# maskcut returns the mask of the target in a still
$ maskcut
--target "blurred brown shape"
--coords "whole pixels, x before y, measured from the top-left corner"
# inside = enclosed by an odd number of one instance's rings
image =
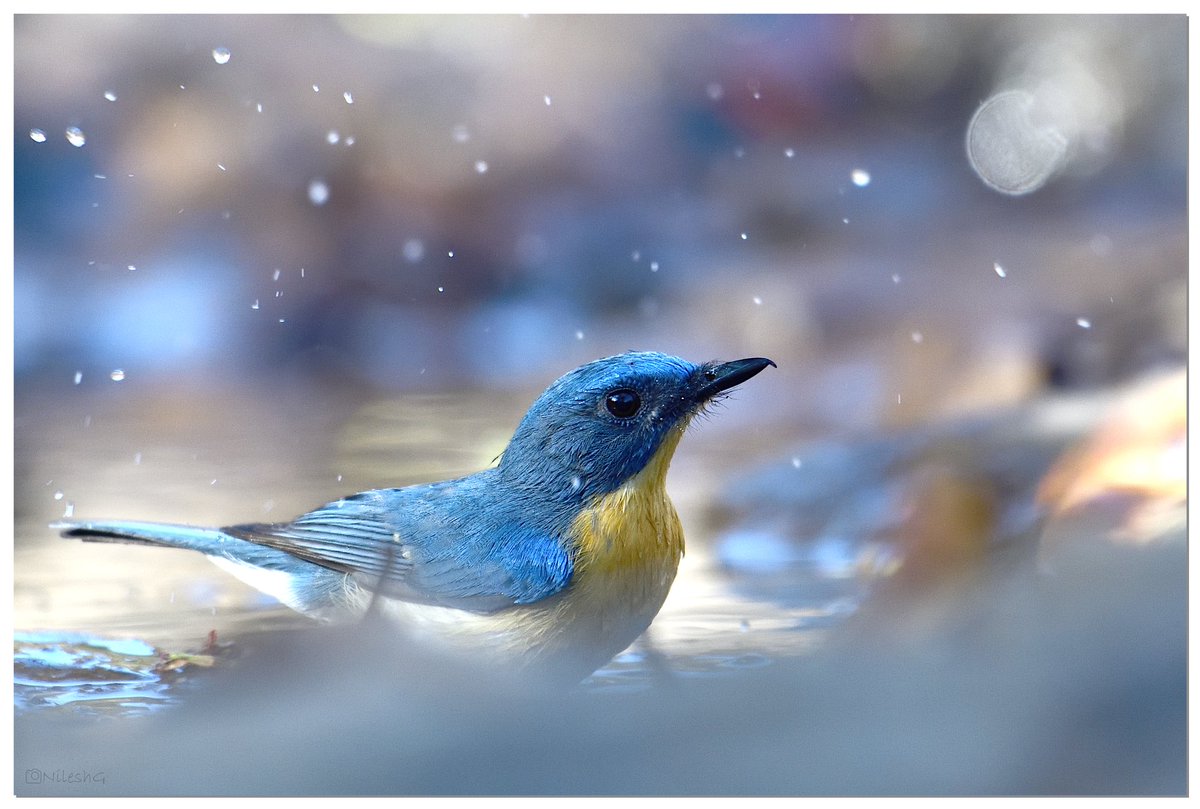
[[[908,475],[904,513],[894,541],[901,558],[898,568],[891,578],[893,585],[908,593],[926,595],[939,584],[972,575],[982,564],[995,527],[997,511],[994,492],[988,482],[962,465],[942,460],[935,460],[920,465]]]

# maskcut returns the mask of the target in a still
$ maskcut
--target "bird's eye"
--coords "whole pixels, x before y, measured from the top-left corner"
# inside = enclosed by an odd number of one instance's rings
[[[605,405],[608,411],[614,416],[621,419],[627,419],[636,414],[641,404],[640,396],[634,391],[630,389],[618,389],[607,394],[605,398]]]
[[[703,373],[703,376],[706,381],[711,382],[717,378],[717,374],[715,370],[711,368],[706,368]]]

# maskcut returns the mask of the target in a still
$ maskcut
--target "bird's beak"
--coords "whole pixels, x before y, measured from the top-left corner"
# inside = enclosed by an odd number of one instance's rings
[[[702,402],[751,378],[760,372],[768,366],[777,367],[772,360],[765,358],[747,358],[707,367],[704,374],[706,382],[696,393],[696,401]]]

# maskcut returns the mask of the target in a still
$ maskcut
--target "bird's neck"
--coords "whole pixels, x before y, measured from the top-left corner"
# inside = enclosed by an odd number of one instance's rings
[[[596,497],[577,514],[569,531],[575,545],[577,574],[584,575],[641,570],[657,574],[669,571],[672,578],[684,547],[682,526],[665,489],[665,478],[670,462],[685,426],[681,424],[670,431],[643,469],[612,491]]]

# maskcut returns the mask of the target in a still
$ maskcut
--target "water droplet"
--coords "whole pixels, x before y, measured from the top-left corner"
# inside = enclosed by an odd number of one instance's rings
[[[470,138],[470,134],[468,128],[463,124],[458,124],[453,127],[452,132],[452,139],[458,143],[466,143]]]
[[[1090,329],[1092,325],[1091,320],[1081,317],[1076,319],[1076,322],[1078,326],[1084,329]]]
[[[901,281],[901,277],[899,273],[894,273],[891,277],[892,282],[898,285]]]
[[[216,485],[217,481],[217,479],[215,478],[211,480],[210,485],[210,486],[215,485]]]
[[[32,128],[29,133],[32,140],[39,143],[45,142],[47,138],[45,132],[38,128]]]
[[[552,102],[552,98],[548,95],[544,95],[543,98],[544,104],[547,106],[551,106]]]
[[[850,219],[847,217],[845,217],[841,220],[843,224],[847,224],[848,225],[850,223]]]
[[[736,159],[740,159],[744,157],[746,153],[744,147],[739,147],[734,148],[734,155]]]
[[[343,141],[346,146],[352,146],[356,141],[355,136],[347,136]]]
[[[133,461],[134,465],[140,465],[142,460],[142,453],[140,452],[135,453]]]
[[[754,296],[752,300],[755,305],[761,306],[764,300],[759,296]]]
[[[132,264],[128,264],[130,265],[127,265],[127,270],[133,272],[131,271],[136,271],[136,266]]]
[[[971,167],[984,183],[995,190],[1010,195],[1023,195],[1037,190],[1057,174],[1070,157],[1072,126],[1054,103],[1044,96],[1040,98],[1023,90],[1009,90],[994,95],[981,105],[969,122],[966,138],[966,151]]]
[[[103,180],[107,179],[107,175],[97,173],[92,176],[96,179]]]
[[[854,185],[858,187],[864,187],[870,184],[871,180],[870,174],[865,169],[857,168],[851,172],[851,179]]]
[[[322,179],[313,179],[308,186],[308,196],[312,204],[318,206],[322,206],[328,201],[329,195],[329,187]]]
[[[788,147],[790,148],[785,148],[784,153],[785,157],[790,158],[788,159],[794,158],[795,154],[795,149]]]
[[[263,112],[263,105],[261,102],[257,102],[259,103],[256,103],[256,110],[259,114]]]
[[[570,481],[570,484],[572,491],[578,491],[582,487],[583,483],[581,477],[577,476],[573,476]]]
[[[212,50],[212,57],[218,65],[223,65],[229,62],[231,57],[231,53],[229,49],[225,47],[217,47]]]
[[[282,272],[280,268],[275,268],[273,271],[273,281],[278,281],[281,276],[281,272]]]
[[[636,262],[640,261],[641,255],[640,250],[632,250],[631,257],[632,261]]]
[[[114,102],[117,100],[117,96],[114,91],[109,90],[104,92],[104,98],[110,102]]]
[[[333,145],[338,143],[340,139],[339,133],[335,130],[330,130],[327,134],[325,139],[329,144]]]
[[[72,126],[67,128],[65,132],[66,137],[70,144],[76,147],[82,147],[86,142],[86,136],[79,127]]]
[[[119,382],[124,380],[126,375],[122,369],[114,369],[110,374],[110,378],[112,381]]]
[[[439,294],[444,293],[444,287],[442,286],[437,286],[437,291]]]
[[[74,384],[77,385],[81,384],[83,376],[82,371],[76,371],[74,375]]]
[[[483,160],[477,160],[474,165],[475,171],[480,174],[486,173],[489,167],[487,162]]]
[[[803,461],[798,457],[793,457],[791,460],[791,465],[796,469],[801,469]]]
[[[314,93],[319,93],[319,86],[315,83],[311,85],[311,86]]]
[[[411,263],[415,263],[421,260],[424,255],[424,247],[423,242],[419,239],[413,238],[406,241],[402,248],[402,252],[405,259]]]
[[[67,501],[65,509],[63,515],[64,518],[68,518],[73,517],[75,507],[73,501]]]
[[[997,276],[1001,278],[1005,278],[1007,274],[1005,269],[998,263],[994,261],[994,270]]]
[[[719,83],[715,82],[710,82],[706,88],[706,92],[709,98],[714,101],[720,100],[724,94],[723,86]]]
[[[227,171],[226,167],[222,164],[218,163],[217,166],[221,171]]]
[[[53,496],[55,500],[63,500],[64,494],[60,489],[54,492]]]
[[[251,306],[252,310],[258,310],[260,307],[260,302],[257,298]]]
[[[923,334],[919,331],[912,331],[910,336],[914,343],[919,343],[923,342]]]
[[[281,324],[285,323],[287,319],[283,318],[279,318],[278,321]]]
[[[748,235],[745,231],[740,234],[740,238],[743,240],[747,240],[748,239]]]
[[[575,338],[581,341],[584,339],[585,335],[582,330],[575,330]]]
[[[659,263],[656,261],[652,261],[649,265],[651,272],[657,272],[659,269]]]
[[[343,475],[339,474],[338,476],[337,474],[337,482],[341,483],[343,479]]]
[[[343,93],[343,98],[347,104],[354,104],[352,93],[348,90]]]
[[[454,252],[455,251],[451,250],[447,252],[448,257],[453,258],[454,256]]]

